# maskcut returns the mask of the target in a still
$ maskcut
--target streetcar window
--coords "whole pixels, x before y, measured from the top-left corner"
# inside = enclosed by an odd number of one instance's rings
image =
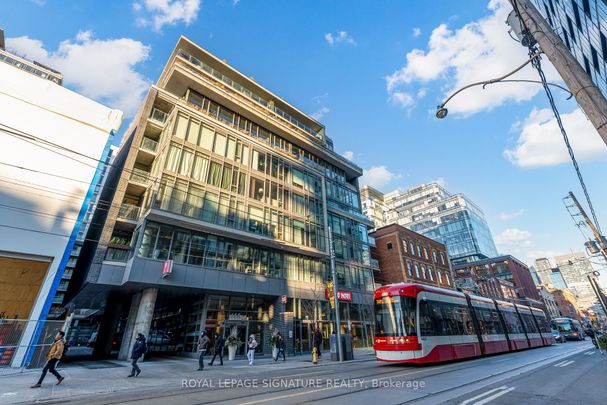
[[[415,316],[416,314],[416,301],[414,297],[398,296],[393,297],[384,297],[375,299],[376,336],[416,336]]]
[[[474,331],[468,308],[468,306],[436,301],[420,301],[420,334],[423,336],[438,336],[461,335],[469,335],[474,334]]]
[[[507,332],[510,334],[519,334],[524,333],[521,322],[517,314],[512,310],[507,310],[501,307],[501,311],[505,322]]]
[[[522,313],[521,316],[523,320],[525,328],[528,333],[539,333],[537,326],[534,321],[531,314]]]
[[[497,310],[488,308],[475,308],[475,312],[477,317],[482,334],[485,335],[504,334],[504,329]]]

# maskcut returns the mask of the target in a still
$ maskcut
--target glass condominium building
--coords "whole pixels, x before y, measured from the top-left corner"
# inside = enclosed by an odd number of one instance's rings
[[[438,183],[434,182],[420,185],[406,190],[397,190],[384,194],[380,202],[377,198],[377,190],[370,192],[363,190],[363,206],[366,212],[373,208],[372,216],[377,218],[379,210],[378,205],[382,205],[383,217],[383,224],[389,224],[396,223],[446,245],[450,260],[454,265],[496,257],[497,253],[491,232],[481,209],[463,194],[451,194]]]
[[[333,230],[338,290],[349,292],[340,306],[342,330],[353,334],[355,346],[372,346],[372,311],[375,265],[370,257],[367,230],[372,224],[361,212],[358,182],[363,170],[335,152],[324,126],[186,38],[181,36],[156,85],[152,87],[125,136],[101,196],[111,207],[97,211],[93,222],[105,224],[87,237],[89,241],[79,283],[72,293],[72,306],[103,309],[104,314],[95,349],[100,356],[115,352],[124,359],[137,332],[146,334],[152,352],[195,353],[199,331],[238,336],[243,342],[253,332],[261,343],[257,352],[269,351],[269,338],[274,328],[281,330],[291,353],[311,350],[313,329],[318,325],[326,339],[333,330],[332,313],[324,293],[329,276],[329,227]]]
[[[607,97],[607,3],[603,0],[531,0],[535,6],[574,56],[603,94]]]

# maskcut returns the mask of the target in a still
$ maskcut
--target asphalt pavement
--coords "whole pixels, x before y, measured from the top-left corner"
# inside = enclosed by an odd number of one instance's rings
[[[36,376],[0,376],[0,403],[42,403],[99,404],[237,404],[241,405],[318,403],[323,404],[369,405],[380,401],[382,405],[407,403],[424,404],[456,403],[473,404],[552,404],[565,403],[606,404],[607,353],[602,355],[587,341],[561,344],[540,348],[439,365],[419,366],[387,364],[375,361],[372,352],[357,352],[355,362],[338,363],[325,360],[314,366],[307,357],[296,357],[277,363],[264,358],[252,367],[245,363],[232,362],[223,367],[208,367],[202,372],[192,372],[193,361],[180,359],[162,360],[143,363],[143,374],[137,378],[124,378],[128,368],[103,368],[99,369],[65,368],[66,380],[61,386],[50,385],[55,382],[49,376],[45,387],[39,390],[25,388]]]

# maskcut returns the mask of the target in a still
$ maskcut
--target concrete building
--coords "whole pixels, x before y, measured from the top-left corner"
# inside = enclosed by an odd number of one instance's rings
[[[540,302],[540,297],[528,267],[523,263],[511,255],[507,255],[490,259],[469,263],[452,266],[455,274],[456,279],[469,277],[480,278],[489,278],[494,277],[512,282],[516,290],[516,299],[521,300],[532,300]]]
[[[382,225],[393,224],[398,224],[446,245],[452,265],[461,263],[472,262],[498,256],[490,230],[483,213],[472,201],[462,194],[451,194],[436,182],[414,187],[407,190],[398,190],[382,195],[376,190],[370,190],[362,195],[366,198],[362,201],[364,213],[375,221],[379,218],[379,213],[384,212]]]
[[[377,282],[384,285],[393,283],[406,282],[420,283],[454,289],[453,277],[446,249],[444,245],[399,225],[394,224],[377,229],[369,235],[375,239],[376,246],[371,249],[372,257],[378,260],[380,271],[375,278]]]
[[[592,265],[583,251],[554,257],[555,258],[558,268],[569,290],[575,295],[578,307],[582,309],[587,309],[596,304],[598,300],[587,276],[590,275],[594,278]]]
[[[546,0],[532,0],[538,10],[544,17],[587,73],[603,94],[607,96],[607,28],[604,23],[607,18],[607,5],[605,1],[593,0],[574,0],[568,1]]]
[[[367,229],[373,225],[361,212],[358,182],[363,170],[335,152],[324,126],[183,36],[179,39],[156,85],[152,87],[125,136],[100,198],[113,202],[110,211],[96,211],[93,222],[104,224],[102,229],[89,231],[88,239],[100,241],[84,243],[76,274],[83,275],[72,292],[71,305],[104,311],[94,355],[104,356],[113,352],[125,359],[138,332],[149,336],[151,353],[195,354],[197,338],[201,330],[236,335],[243,341],[254,332],[258,337],[260,353],[268,353],[270,332],[275,326],[283,331],[289,352],[309,351],[314,324],[319,325],[326,338],[331,332],[331,312],[324,292],[329,274],[328,228],[332,228],[340,303],[342,330],[351,332],[356,346],[372,345],[373,271]]]
[[[386,213],[388,209],[384,202],[384,195],[379,191],[367,185],[363,185],[360,190],[362,210],[365,214],[373,223],[376,230],[387,225],[386,220]]]
[[[72,250],[107,155],[113,134],[119,129],[123,113],[106,107],[61,86],[61,73],[11,54],[0,46],[0,135],[1,140],[0,161],[0,323],[3,339],[0,345],[2,365],[23,366],[38,366],[44,359],[42,352],[46,349],[49,335],[62,326],[46,320],[58,290]]]

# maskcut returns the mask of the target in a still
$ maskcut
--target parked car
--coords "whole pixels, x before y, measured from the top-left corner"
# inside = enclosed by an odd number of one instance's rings
[[[564,343],[567,341],[565,335],[555,329],[552,329],[551,331],[553,335],[556,342],[559,343]]]

